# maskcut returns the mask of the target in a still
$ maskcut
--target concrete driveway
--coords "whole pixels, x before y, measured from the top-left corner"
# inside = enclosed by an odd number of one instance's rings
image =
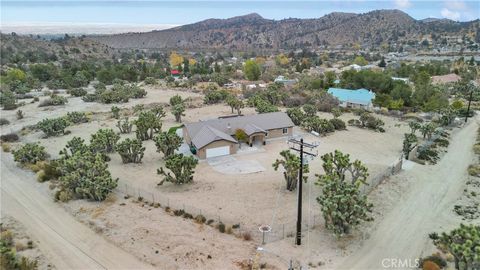
[[[258,161],[254,160],[238,160],[232,156],[222,156],[220,157],[216,157],[207,159],[207,163],[215,170],[221,173],[226,174],[247,174],[261,172],[265,171],[265,169]]]

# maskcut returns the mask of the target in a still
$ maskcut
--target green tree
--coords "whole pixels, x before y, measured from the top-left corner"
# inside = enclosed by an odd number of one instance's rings
[[[17,102],[17,100],[15,94],[11,91],[7,89],[8,90],[1,91],[0,94],[0,103],[3,107],[4,110],[13,110],[17,108],[18,107]]]
[[[354,60],[354,64],[361,65],[359,66],[364,66],[368,64],[367,60],[362,56],[356,56]]]
[[[256,61],[252,60],[248,60],[245,62],[244,69],[244,73],[246,78],[251,81],[255,81],[258,80],[261,74],[260,67],[258,63]]]
[[[284,170],[284,177],[286,181],[286,189],[290,191],[294,191],[297,186],[299,171],[301,167],[300,158],[288,150],[284,150],[280,152],[280,156],[284,159],[277,159],[272,165],[276,172],[281,164]],[[305,174],[309,172],[309,168],[307,164],[303,164],[303,171]],[[306,181],[308,178],[308,176],[304,175],[302,180]]]
[[[249,137],[248,136],[244,130],[242,129],[237,129],[235,132],[235,136],[236,140],[240,143],[243,142],[247,142]]]
[[[155,144],[157,148],[157,152],[159,152],[163,153],[165,159],[174,154],[175,150],[177,150],[180,146],[182,142],[182,138],[177,135],[176,133],[162,132],[161,132],[154,138]]]
[[[455,261],[455,269],[459,270],[464,269],[466,270],[471,269],[478,269],[480,266],[480,226],[472,224],[468,225],[460,224],[460,227],[454,229],[448,233],[444,232],[440,235],[433,233],[428,236],[432,239],[435,246],[452,254]]]
[[[162,185],[165,181],[173,183],[178,185],[192,182],[193,178],[194,170],[199,161],[192,156],[185,156],[182,154],[174,154],[165,159],[165,168],[171,171],[167,173],[163,167],[157,170],[157,173],[164,176],[164,179],[157,185]]]
[[[142,141],[138,139],[132,139],[128,138],[116,144],[115,149],[119,154],[121,157],[123,163],[141,163],[141,161],[144,155],[145,147],[142,146]]]

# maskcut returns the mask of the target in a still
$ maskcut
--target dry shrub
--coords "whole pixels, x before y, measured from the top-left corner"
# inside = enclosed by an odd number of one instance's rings
[[[7,143],[2,143],[1,145],[3,152],[7,152],[5,153],[11,152],[11,145]]]
[[[475,154],[480,155],[480,144],[475,144],[473,148]]]
[[[19,140],[19,136],[15,133],[10,133],[8,134],[2,135],[0,136],[0,140],[3,142],[15,142]]]
[[[206,218],[202,215],[200,214],[195,217],[195,221],[200,224],[202,224],[206,222]]]
[[[468,173],[472,176],[478,176],[476,177],[480,176],[480,164],[475,164],[477,165],[470,165],[468,168]]]
[[[117,198],[115,194],[111,193],[110,194],[109,193],[105,199],[105,202],[110,203],[115,203],[117,200]]]
[[[422,269],[425,270],[440,270],[441,268],[435,263],[431,261],[427,260],[428,261],[424,261],[423,264]]]
[[[242,236],[244,237],[242,238],[246,241],[248,241],[252,240],[252,236],[251,236],[250,232],[244,232]]]
[[[233,230],[231,226],[227,226],[225,232],[228,234],[232,234],[233,232]]]
[[[20,242],[16,242],[15,244],[15,248],[17,252],[25,250],[27,248],[24,244]]]
[[[41,171],[38,171],[36,175],[37,177],[37,181],[40,182],[44,182],[48,180],[47,177],[47,176],[44,170],[39,170]]]

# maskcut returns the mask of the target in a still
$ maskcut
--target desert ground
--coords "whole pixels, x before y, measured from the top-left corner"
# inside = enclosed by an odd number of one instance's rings
[[[473,157],[471,150],[478,122],[471,120],[469,125],[452,133],[452,141],[447,153],[436,166],[424,166],[407,163],[403,172],[386,180],[369,194],[374,206],[376,221],[365,225],[347,239],[337,239],[323,228],[323,218],[312,219],[321,214],[315,199],[319,193],[314,174],[322,172],[320,158],[310,161],[309,179],[304,189],[304,223],[316,226],[305,235],[303,247],[294,247],[291,235],[280,241],[267,238],[264,252],[257,253],[256,248],[262,241],[257,227],[263,224],[271,225],[275,234],[286,227],[287,231],[294,227],[296,216],[296,193],[285,191],[282,171],[274,171],[271,164],[279,157],[279,152],[289,147],[285,138],[268,141],[265,146],[251,149],[242,145],[242,151],[229,160],[230,164],[254,164],[259,171],[254,173],[225,173],[224,168],[207,161],[201,161],[195,171],[193,184],[177,186],[167,183],[162,186],[156,186],[161,179],[155,171],[164,164],[161,154],[157,153],[153,141],[145,141],[146,152],[141,164],[122,164],[119,154],[110,154],[109,168],[113,176],[119,178],[119,185],[113,197],[101,203],[78,200],[63,204],[53,202],[47,183],[37,183],[33,173],[16,167],[10,155],[2,152],[2,210],[18,219],[33,236],[39,238],[41,249],[57,268],[78,268],[83,260],[93,268],[101,266],[118,266],[117,256],[125,260],[125,266],[189,269],[238,269],[250,260],[267,263],[268,268],[284,269],[292,258],[297,264],[339,269],[372,269],[378,266],[378,259],[382,256],[392,255],[410,257],[419,257],[428,245],[427,236],[430,231],[443,229],[450,223],[440,224],[437,219],[445,214],[452,220],[448,205],[461,193],[466,168]],[[305,141],[319,143],[317,150],[319,156],[337,149],[350,154],[352,158],[361,160],[368,168],[371,177],[381,174],[400,158],[403,136],[408,130],[408,124],[395,118],[378,115],[385,123],[386,133],[351,127],[324,137],[317,137],[296,128],[293,135],[304,137]],[[20,142],[40,142],[54,158],[70,139],[76,136],[87,140],[100,128],[115,128],[116,122],[109,113],[111,105],[84,102],[79,98],[70,98],[66,106],[38,108],[36,103],[22,106],[26,118],[15,121],[15,112],[1,112],[12,124],[2,128],[2,134],[20,130],[24,126],[32,125],[43,119],[62,116],[71,111],[93,112],[91,122],[69,127],[70,134],[46,139],[41,132],[26,131]],[[170,97],[176,94],[191,98],[191,106],[182,119],[184,123],[230,114],[230,108],[224,104],[201,106],[202,96],[198,93],[149,87],[147,97],[116,106],[126,109],[138,104],[167,103]],[[231,234],[221,234],[213,227],[182,218],[165,211],[166,206],[176,209],[183,209],[193,215],[199,214],[228,226],[239,225]],[[163,120],[163,131],[177,124],[167,108],[167,115]],[[409,248],[410,242],[421,238],[424,244],[414,249]],[[246,232],[252,234],[253,242],[242,239]],[[345,114],[340,117],[345,121],[359,116]],[[243,114],[254,114],[253,108],[244,108]],[[319,113],[320,117],[331,118],[331,114]],[[424,193],[434,188],[442,192]],[[62,253],[70,259],[61,259]],[[121,137],[134,137],[133,133]],[[372,252],[373,245],[378,252]],[[133,196],[125,197],[125,192]],[[163,207],[155,207],[155,202]],[[97,252],[88,250],[94,247]],[[62,250],[62,245],[69,247]]]

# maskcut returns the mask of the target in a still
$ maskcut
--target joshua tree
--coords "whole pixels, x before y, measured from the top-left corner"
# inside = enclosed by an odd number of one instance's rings
[[[119,108],[116,106],[112,106],[111,109],[112,114],[115,119],[119,119],[120,117],[120,108]]]
[[[298,126],[302,124],[302,122],[305,118],[305,113],[298,107],[294,107],[296,108],[291,108],[287,109],[287,114],[293,122],[294,124]]]
[[[459,270],[462,269],[480,269],[480,226],[476,225],[468,225],[460,224],[460,227],[453,230],[448,233],[443,232],[440,236],[436,233],[433,233],[428,236],[433,240],[433,242],[439,249],[447,251],[452,254],[455,260],[455,269]]]
[[[314,105],[310,104],[305,104],[303,107],[303,109],[304,111],[307,116],[307,117],[311,117],[316,115],[317,111],[317,109]]]
[[[145,147],[142,146],[142,141],[137,139],[130,139],[128,138],[123,141],[118,143],[115,148],[116,150],[120,155],[123,163],[141,163],[141,161],[144,155]]]
[[[334,118],[338,118],[339,117],[343,114],[341,110],[338,108],[333,108],[331,111],[332,114]]]
[[[181,122],[181,117],[185,115],[184,113],[185,109],[185,100],[180,97],[182,96],[176,95],[172,97],[171,97],[169,102],[172,108],[171,111],[174,116],[175,116],[176,122]]]
[[[165,163],[165,167],[170,170],[173,176],[169,172],[167,173],[163,167],[157,170],[157,173],[165,176],[164,179],[157,185],[162,185],[165,181],[173,183],[178,185],[192,182],[193,178],[194,170],[198,163],[198,160],[191,156],[185,156],[182,154],[173,154],[167,158]]]
[[[422,125],[421,127],[421,124],[415,121],[411,121],[413,122],[409,122],[409,126],[411,130],[411,133],[414,134],[415,134],[417,130],[421,129]]]
[[[154,138],[155,144],[157,148],[157,152],[160,152],[164,154],[164,159],[165,159],[174,154],[175,150],[179,148],[182,142],[182,138],[175,134],[176,133],[161,132]]]
[[[144,110],[143,112],[141,112],[138,118],[135,122],[136,127],[137,127],[136,131],[136,135],[138,139],[143,140],[148,140],[153,138],[154,133],[157,133],[161,131],[162,124],[159,118],[153,112],[149,111],[145,112]]]
[[[417,137],[413,134],[412,133],[408,134],[406,134],[408,133],[404,134],[403,147],[403,153],[406,159],[408,160],[410,153],[416,146],[418,141]]]
[[[66,146],[63,150],[59,151],[61,156],[62,154],[63,158],[68,158],[75,154],[77,152],[85,152],[90,150],[89,146],[85,144],[85,142],[82,138],[78,137],[74,137],[69,141],[67,142]]]
[[[233,95],[229,95],[226,100],[226,102],[231,108],[232,115],[234,112],[234,110],[236,110],[238,115],[242,114],[241,113],[241,109],[245,106],[244,105],[243,101],[239,99],[235,96]]]
[[[426,138],[430,139],[432,135],[435,131],[436,129],[436,125],[432,122],[431,122],[423,124],[420,128],[420,132],[421,132],[424,139]]]
[[[122,120],[124,121],[120,120],[117,122],[117,126],[121,134],[127,134],[131,132],[132,130],[133,123],[129,121],[129,118],[127,117]]]
[[[348,173],[352,184],[359,186],[361,183],[366,184],[366,180],[369,175],[368,170],[359,160],[352,161],[351,163],[349,154],[343,154],[340,150],[335,150],[335,152],[326,154],[321,157],[322,161],[324,162],[322,166],[325,172],[325,175],[336,175],[341,181],[345,181]]]
[[[282,165],[284,169],[284,177],[286,181],[286,186],[287,190],[292,191],[296,190],[297,183],[300,167],[300,158],[288,150],[285,150],[279,153],[283,159],[277,159],[272,165],[275,170],[278,170],[279,166]],[[309,168],[307,164],[303,164],[303,172],[308,174]],[[306,181],[308,177],[304,175],[304,180]]]
[[[361,194],[358,185],[353,184],[342,180],[337,174],[329,174],[319,177],[317,184],[323,187],[321,195],[317,197],[317,201],[321,206],[322,213],[325,220],[326,228],[333,231],[335,235],[339,236],[350,233],[351,229],[365,221],[372,221],[373,219],[370,214],[372,211],[373,205],[367,202],[367,196]]]
[[[111,129],[101,129],[96,132],[96,133],[91,135],[90,143],[90,147],[93,152],[98,153],[104,153],[102,154],[110,153],[114,152],[116,143],[117,143],[120,138],[121,137],[117,134]]]
[[[153,112],[156,116],[156,117],[160,119],[166,116],[166,113],[163,106],[159,105],[155,105],[151,110],[151,112]]]

